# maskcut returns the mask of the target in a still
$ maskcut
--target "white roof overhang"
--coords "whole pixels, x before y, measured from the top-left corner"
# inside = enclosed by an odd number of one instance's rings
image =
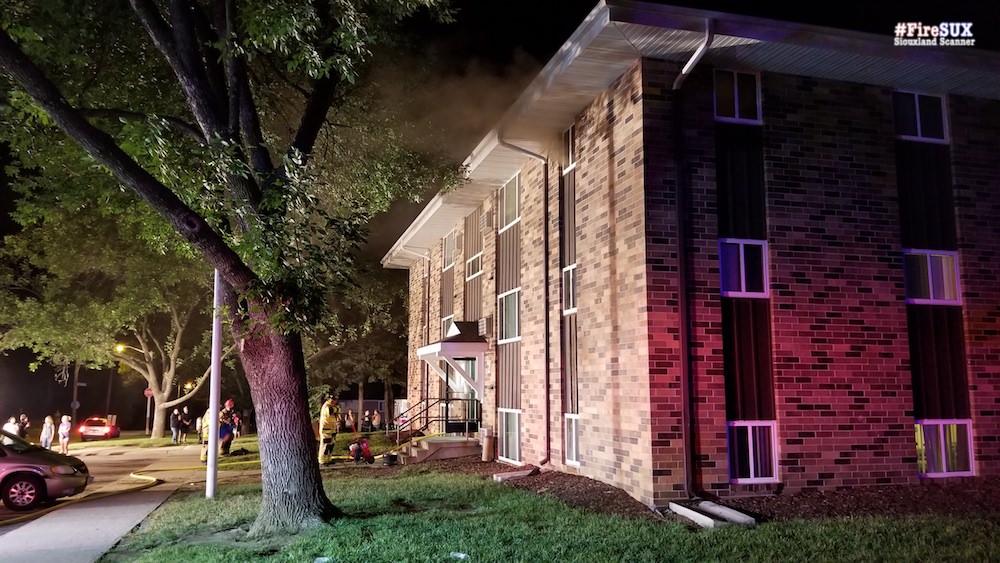
[[[518,172],[526,155],[505,145],[502,140],[537,154],[556,135],[571,126],[576,116],[640,57],[686,63],[704,40],[709,20],[715,35],[700,64],[815,77],[932,93],[1000,99],[1000,53],[963,47],[895,47],[891,30],[882,35],[627,0],[608,0],[600,2],[465,161],[469,182],[434,197],[381,261],[387,268],[406,268],[452,229],[496,189]]]

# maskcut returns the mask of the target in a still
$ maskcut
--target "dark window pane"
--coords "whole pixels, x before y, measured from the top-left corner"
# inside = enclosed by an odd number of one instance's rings
[[[731,479],[742,479],[750,477],[749,441],[747,428],[739,426],[731,426],[729,430],[729,458]]]
[[[732,243],[722,243],[720,246],[720,269],[722,289],[723,292],[735,292],[742,291],[742,274],[740,256],[740,245]]]
[[[763,245],[751,244],[744,244],[744,261],[746,282],[745,283],[745,289],[747,292],[760,293],[764,293],[765,289],[765,279],[763,249]]]
[[[922,137],[938,139],[944,139],[944,123],[942,102],[941,98],[933,96],[922,96],[918,96],[920,123],[920,133]]]
[[[732,72],[726,71],[715,71],[715,94],[716,116],[736,118],[735,108],[734,89],[734,76]]]
[[[906,254],[904,258],[906,297],[913,299],[930,299],[929,281],[926,256],[918,254]]]
[[[738,73],[737,77],[739,112],[739,119],[759,120],[757,101],[757,78],[755,74]]]
[[[914,136],[918,135],[915,96],[914,94],[898,92],[893,92],[893,105],[895,120],[895,130],[897,135],[903,135]]]

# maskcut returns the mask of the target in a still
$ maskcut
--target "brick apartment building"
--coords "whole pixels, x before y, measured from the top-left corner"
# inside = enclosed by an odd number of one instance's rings
[[[420,416],[431,422],[442,413],[442,398],[469,398],[448,407],[496,431],[498,459],[576,473],[617,486],[653,508],[676,498],[914,483],[921,479],[1000,476],[1000,54],[966,47],[894,46],[891,29],[880,35],[621,0],[599,3],[466,161],[470,182],[433,198],[382,260],[385,267],[410,270],[409,404],[434,407]]]

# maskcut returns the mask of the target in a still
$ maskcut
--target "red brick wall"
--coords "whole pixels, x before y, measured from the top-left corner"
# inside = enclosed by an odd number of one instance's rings
[[[1000,127],[1000,102],[952,96],[948,101],[960,261],[960,271],[963,294],[968,370],[977,475],[1000,475],[1000,161],[997,144]]]
[[[782,484],[790,490],[913,482],[916,476],[912,397],[895,168],[891,96],[886,89],[768,74],[762,77],[766,182],[771,269],[775,384]]]

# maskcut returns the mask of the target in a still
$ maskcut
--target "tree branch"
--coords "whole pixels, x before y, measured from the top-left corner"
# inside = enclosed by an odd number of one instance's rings
[[[98,162],[107,167],[118,180],[133,190],[167,220],[173,227],[205,256],[235,290],[243,292],[249,289],[258,278],[202,217],[193,211],[165,186],[133,160],[103,131],[94,126],[66,101],[58,89],[22,51],[5,31],[0,30],[0,68],[25,90],[50,116],[58,126]]]
[[[183,0],[172,0],[171,4],[172,28],[163,18],[153,0],[130,0],[133,9],[157,48],[163,55],[174,72],[191,109],[205,137],[209,139],[224,133],[225,120],[221,118],[220,110],[213,105],[207,78],[200,62],[200,52],[197,47],[193,18],[190,13],[192,6]]]
[[[112,108],[81,108],[80,112],[84,117],[93,118],[116,119],[131,121],[145,121],[151,117],[162,119],[173,129],[178,132],[187,136],[200,144],[206,144],[206,139],[199,129],[191,124],[186,122],[179,118],[171,116],[151,115],[127,110]]]

